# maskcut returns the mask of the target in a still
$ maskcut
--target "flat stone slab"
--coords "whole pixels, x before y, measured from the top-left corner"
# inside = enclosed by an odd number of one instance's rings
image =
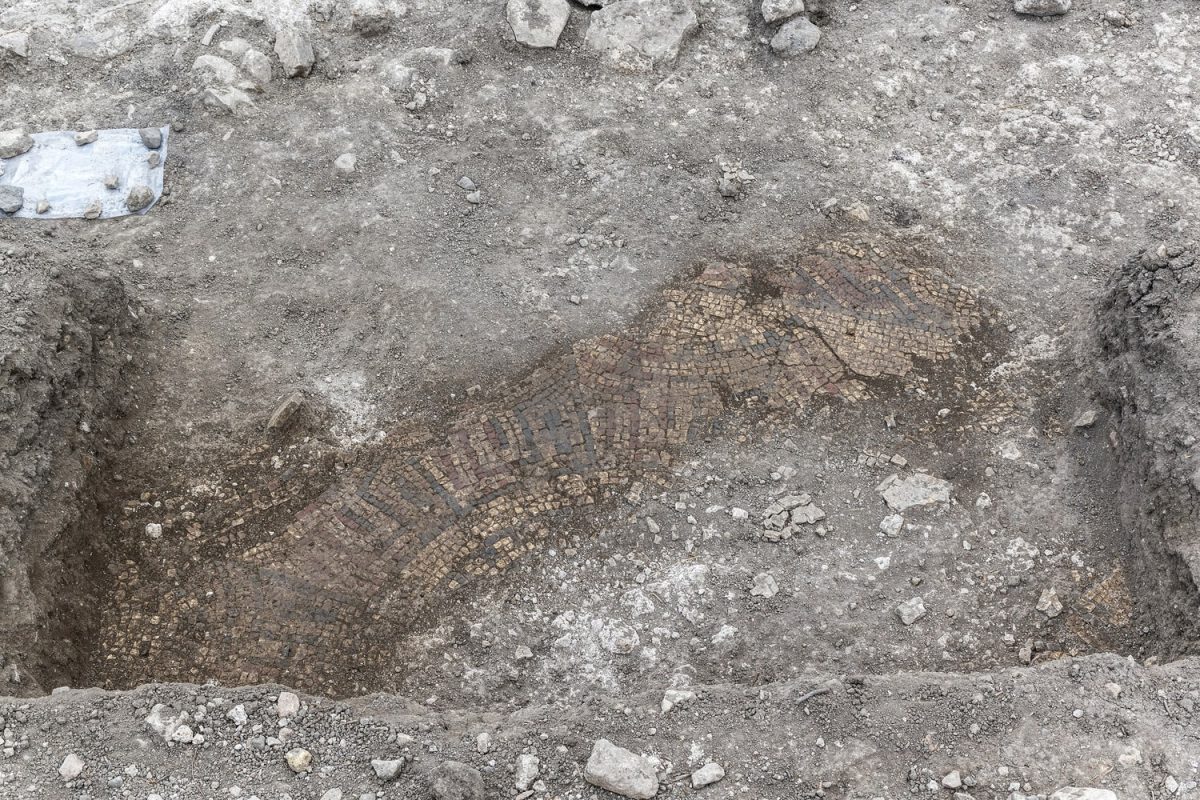
[[[83,145],[76,144],[75,131],[52,131],[32,134],[33,147],[20,155],[0,161],[0,186],[14,186],[24,190],[24,204],[12,217],[49,219],[82,218],[99,202],[99,219],[147,213],[161,198],[169,128],[162,127],[160,147],[150,150],[144,142],[143,132],[136,128],[98,130],[95,140]],[[137,187],[147,187],[154,197],[146,206],[130,211],[129,194]],[[115,188],[106,186],[112,177],[116,177]]]

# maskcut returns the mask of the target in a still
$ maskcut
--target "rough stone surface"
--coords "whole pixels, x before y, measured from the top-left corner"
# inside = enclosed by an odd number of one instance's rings
[[[150,187],[143,185],[138,185],[131,188],[126,199],[126,206],[131,211],[140,211],[148,207],[154,202],[155,198],[154,192]]]
[[[531,48],[555,48],[570,16],[570,3],[566,0],[508,0],[506,7],[506,16],[516,41]]]
[[[448,760],[435,767],[431,777],[431,787],[434,800],[484,800],[485,788],[481,772],[470,765],[458,761]]]
[[[311,72],[315,62],[315,55],[311,44],[304,34],[294,29],[286,28],[276,34],[274,50],[280,62],[284,75],[289,78],[307,77]]]
[[[949,482],[925,473],[915,473],[902,479],[894,474],[883,481],[877,488],[888,506],[896,512],[903,512],[910,508],[949,502],[954,486]]]
[[[599,739],[595,743],[584,769],[584,779],[593,785],[623,797],[648,800],[658,793],[659,783],[654,765],[647,759],[628,750],[615,745],[605,739]]]
[[[21,187],[10,185],[0,185],[0,211],[9,214],[13,214],[20,210],[24,204],[24,191]]]
[[[805,8],[803,0],[763,0],[761,7],[761,14],[766,22],[772,24],[788,19],[804,12]]]
[[[1019,14],[1038,16],[1053,16],[1065,14],[1072,9],[1073,0],[1014,0],[1013,6],[1015,11]]]
[[[649,70],[657,65],[674,63],[685,40],[697,29],[699,22],[690,0],[622,0],[596,11],[591,15],[585,41],[588,46],[604,54],[611,63],[622,68],[637,71]]]
[[[34,141],[24,128],[18,128],[0,131],[0,158],[7,159],[23,154],[33,147]]]
[[[922,597],[914,597],[897,605],[896,613],[900,620],[905,625],[911,625],[925,616],[927,612]]]
[[[796,17],[783,24],[770,41],[770,47],[779,56],[799,56],[810,52],[816,48],[821,38],[821,30],[806,17]]]
[[[405,763],[405,759],[372,759],[371,766],[377,778],[385,782],[395,779],[403,770]]]
[[[725,776],[725,771],[722,766],[715,762],[711,762],[706,764],[691,774],[691,784],[694,789],[698,789],[721,781]]]
[[[20,58],[28,58],[29,54],[29,35],[22,31],[15,31],[2,34],[0,34],[0,51],[6,52]]]
[[[162,131],[158,128],[149,127],[139,129],[139,136],[144,146],[151,150],[158,150],[162,144]]]

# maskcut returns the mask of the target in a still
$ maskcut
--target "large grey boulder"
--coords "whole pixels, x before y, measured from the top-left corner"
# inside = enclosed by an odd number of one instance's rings
[[[556,48],[560,36],[570,16],[570,6],[567,0],[508,0],[506,9],[507,19],[517,42],[532,48]]]
[[[700,25],[690,0],[621,0],[592,13],[584,43],[607,56],[618,67],[634,71],[648,71],[659,64],[673,64],[683,43]]]

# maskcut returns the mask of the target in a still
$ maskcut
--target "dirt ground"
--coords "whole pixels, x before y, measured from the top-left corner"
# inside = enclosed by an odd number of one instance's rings
[[[0,700],[0,796],[261,797],[427,797],[436,765],[451,758],[481,769],[489,797],[519,795],[509,771],[521,752],[542,758],[540,797],[591,797],[581,768],[597,738],[661,758],[662,797],[693,793],[690,782],[670,782],[713,758],[728,777],[699,791],[717,798],[1044,797],[1067,785],[1111,788],[1121,800],[1198,796],[1196,551],[1193,398],[1183,391],[1150,415],[1166,385],[1196,386],[1194,360],[1163,361],[1143,329],[1116,331],[1111,322],[1169,306],[1162,339],[1186,354],[1196,304],[1114,303],[1113,274],[1143,247],[1188,276],[1179,243],[1195,240],[1200,157],[1196,47],[1200,12],[1194,2],[1077,2],[1065,16],[1015,15],[1010,2],[808,2],[822,38],[813,52],[782,58],[768,46],[774,31],[751,0],[694,0],[699,25],[673,62],[634,72],[617,68],[584,42],[594,9],[575,3],[556,49],[533,50],[514,41],[503,3],[12,0],[0,12],[0,131],[172,126],[164,198],[147,216],[97,221],[0,220],[1,426],[9,482],[0,481],[1,607],[0,692],[28,699]],[[336,700],[311,697],[303,724],[269,744],[276,688],[206,686],[205,666],[124,668],[105,659],[130,573],[162,575],[164,593],[233,551],[187,538],[192,526],[272,537],[325,490],[378,463],[392,442],[439,432],[576,343],[634,330],[671,288],[706,265],[786,262],[829,241],[884,252],[972,292],[981,316],[948,357],[863,383],[862,397],[813,399],[780,416],[739,415],[676,451],[669,467],[590,509],[551,514],[548,534],[504,572],[439,597],[384,647],[391,670],[338,674]],[[274,70],[233,114],[204,100],[215,79],[196,58],[240,51],[238,39],[267,56]],[[154,702],[210,709],[195,721],[206,742],[166,746],[142,723]],[[773,542],[762,518],[772,502],[806,493],[825,517]],[[945,498],[899,512],[884,502],[889,476],[949,482]],[[308,77],[286,78],[272,42],[292,29],[312,40],[316,61]],[[397,731],[416,736],[403,777],[381,786],[366,762],[398,755]],[[316,754],[315,771],[294,777],[282,757],[297,741]],[[282,429],[268,429],[272,416],[295,391],[304,403]],[[695,692],[695,706],[662,712],[664,689]],[[55,773],[68,751],[88,765],[68,782]],[[29,33],[27,56],[3,50],[6,32]],[[224,708],[240,702],[255,719],[232,730]],[[98,344],[75,362],[68,327]],[[906,625],[897,608],[919,596],[925,614]],[[740,165],[739,187],[725,197],[722,164]],[[499,743],[491,756],[475,748],[485,727]],[[60,685],[100,687],[29,700]],[[825,684],[834,691],[799,703],[794,698]],[[291,686],[312,695],[333,684]]]

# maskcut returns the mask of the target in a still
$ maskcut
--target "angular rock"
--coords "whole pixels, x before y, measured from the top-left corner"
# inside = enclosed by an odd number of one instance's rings
[[[65,757],[58,770],[60,775],[64,781],[72,781],[79,777],[82,773],[85,765],[83,761],[74,753],[70,753]]]
[[[520,792],[529,789],[540,774],[540,760],[536,755],[528,754],[523,754],[518,756],[517,762],[514,774],[514,785]]]
[[[255,104],[249,95],[240,89],[233,87],[225,86],[223,87],[209,87],[205,89],[203,100],[205,104],[234,115],[242,108],[254,108]]]
[[[821,36],[820,28],[815,25],[806,17],[796,17],[785,23],[772,38],[770,42],[771,49],[780,56],[794,56],[806,54],[816,48]]]
[[[284,719],[290,719],[295,717],[299,713],[300,707],[300,699],[296,694],[287,691],[283,691],[279,693],[276,706],[279,718]],[[301,394],[301,400],[304,398]],[[273,415],[272,420],[276,417]],[[280,412],[276,411],[276,415]]]
[[[1072,8],[1072,0],[1014,0],[1013,8],[1016,13],[1035,16],[1054,16],[1066,14]]]
[[[899,514],[892,514],[883,518],[880,523],[879,528],[886,536],[893,537],[899,535],[903,528],[904,520],[903,516]]]
[[[27,33],[19,31],[0,34],[0,51],[7,52],[20,58],[27,58],[29,54],[29,37]]]
[[[1112,791],[1105,789],[1078,787],[1064,787],[1050,795],[1049,800],[1118,800],[1117,795]]]
[[[432,795],[435,800],[484,800],[484,785],[481,773],[473,767],[457,761],[446,761],[433,770],[431,778]]]
[[[272,79],[273,69],[269,57],[257,49],[251,48],[244,53],[241,58],[241,67],[261,89],[267,86]]]
[[[1055,618],[1061,614],[1063,610],[1063,606],[1059,598],[1055,589],[1052,587],[1042,591],[1036,606],[1037,610],[1043,613],[1049,618]]]
[[[695,699],[696,695],[693,691],[677,689],[669,689],[664,692],[664,696],[660,704],[661,712],[665,714],[675,707],[683,704]]]
[[[772,24],[795,16],[805,12],[805,6],[803,0],[762,0],[761,13],[766,22]]]
[[[103,182],[105,187],[110,190],[115,190],[119,185],[120,180],[118,176],[114,174],[109,174],[104,176]]]
[[[23,127],[4,131],[0,131],[0,158],[12,158],[23,154],[33,147],[34,142]]]
[[[507,20],[517,42],[532,48],[556,48],[560,36],[570,16],[570,6],[567,0],[508,0],[506,7]]]
[[[315,55],[309,40],[301,33],[293,29],[285,28],[277,33],[274,48],[275,52],[281,63],[285,76],[291,78],[306,77],[310,74],[315,61]]]
[[[750,592],[751,596],[757,596],[768,598],[774,597],[779,591],[778,584],[772,575],[764,572],[755,576]]]
[[[93,220],[97,219],[103,214],[103,206],[100,200],[94,201],[86,207],[82,215],[84,219]]]
[[[684,41],[698,28],[699,22],[690,0],[621,0],[592,13],[584,44],[606,55],[617,67],[635,71],[647,71],[658,65],[673,64]]]
[[[390,781],[396,778],[402,771],[405,764],[405,758],[389,759],[375,759],[371,760],[370,764],[378,779],[384,782]]]
[[[714,762],[706,764],[691,774],[691,782],[693,789],[698,789],[718,782],[725,777],[725,771],[720,765]]]
[[[912,507],[928,505],[944,502],[949,502],[953,488],[951,483],[925,473],[916,473],[902,480],[895,474],[888,477],[877,487],[877,491],[881,494],[889,507],[898,512],[902,512]]]
[[[617,746],[605,739],[599,739],[595,743],[584,770],[584,778],[588,783],[615,794],[636,800],[648,800],[657,794],[659,785],[654,764],[647,759],[623,748]]]
[[[24,203],[24,189],[18,186],[6,185],[0,185],[0,211],[9,214],[14,214],[22,208]]]
[[[354,0],[350,5],[350,29],[364,37],[372,37],[382,35],[391,31],[395,22],[395,14],[379,0]]]
[[[1087,409],[1079,414],[1073,422],[1073,428],[1078,429],[1089,428],[1094,425],[1098,417],[1098,412],[1094,409]]]
[[[239,76],[238,68],[222,57],[210,54],[202,54],[193,61],[192,71],[197,74],[203,83],[211,83],[222,84],[231,86],[237,83]]]
[[[923,598],[918,596],[910,599],[899,604],[896,609],[896,613],[901,622],[905,625],[911,625],[925,616],[927,612],[923,602]]]
[[[130,211],[135,212],[143,210],[148,207],[154,202],[155,198],[154,192],[150,187],[143,185],[136,185],[130,189],[126,199],[126,206]]]
[[[162,134],[161,129],[157,128],[148,127],[139,129],[139,135],[143,144],[147,149],[154,150],[158,150],[162,144]]]
[[[77,146],[82,146],[93,143],[98,140],[98,131],[93,129],[88,131],[78,132],[74,134],[74,141]]]

